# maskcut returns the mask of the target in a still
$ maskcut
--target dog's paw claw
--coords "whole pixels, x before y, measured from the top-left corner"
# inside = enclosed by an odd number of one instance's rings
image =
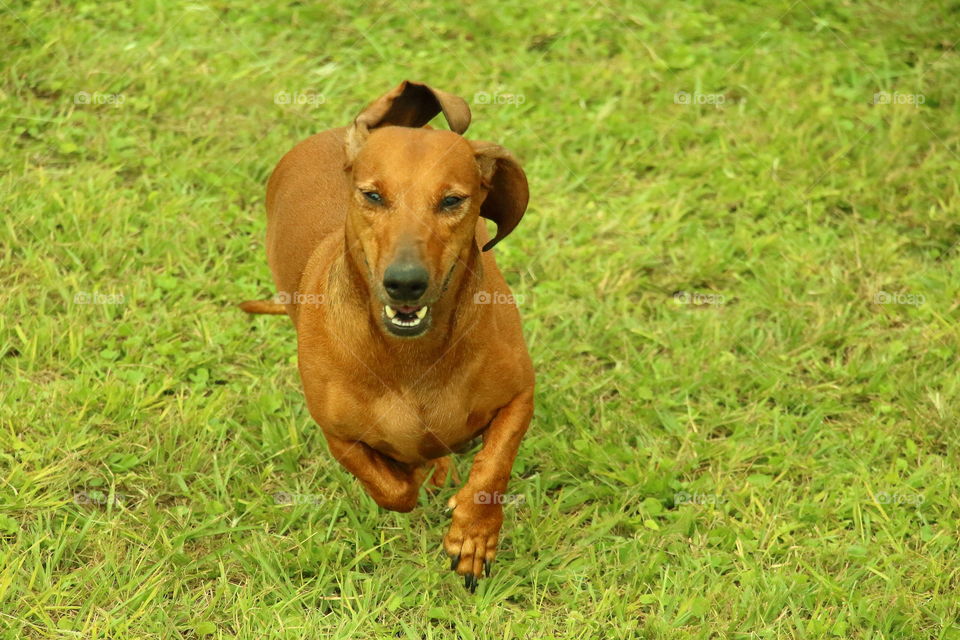
[[[484,571],[484,576],[486,577],[490,577],[491,573],[491,571],[492,561],[484,559],[483,563]]]
[[[464,585],[466,589],[470,591],[471,594],[475,593],[477,587],[479,583],[479,579],[471,573],[467,573],[469,574],[464,575]]]
[[[456,555],[451,557],[451,562],[450,569],[451,571],[455,571],[460,563],[461,557],[460,555]]]

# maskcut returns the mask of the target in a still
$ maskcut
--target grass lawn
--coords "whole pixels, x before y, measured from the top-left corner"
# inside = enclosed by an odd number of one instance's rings
[[[0,638],[767,638],[960,639],[960,216],[960,5],[955,1],[652,2],[544,0],[496,4],[414,0],[321,3],[191,2],[7,2],[0,11],[0,121],[4,134],[0,169]],[[495,251],[520,305],[538,379],[537,412],[515,467],[511,491],[524,497],[508,507],[495,574],[471,597],[440,552],[450,487],[406,515],[381,511],[332,457],[301,396],[294,330],[283,317],[246,317],[233,304],[273,293],[263,250],[265,180],[286,150],[313,132],[347,123],[365,104],[407,77],[468,98],[475,120],[466,137],[500,142],[523,160],[532,189],[525,221]]]

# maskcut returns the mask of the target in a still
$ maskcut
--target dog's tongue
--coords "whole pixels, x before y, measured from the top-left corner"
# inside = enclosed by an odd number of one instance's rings
[[[410,314],[414,313],[422,307],[416,306],[398,306],[393,308],[399,312],[405,314]]]

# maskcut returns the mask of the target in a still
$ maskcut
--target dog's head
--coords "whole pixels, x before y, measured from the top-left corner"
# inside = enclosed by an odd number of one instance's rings
[[[524,172],[512,155],[497,144],[470,141],[460,137],[470,123],[470,110],[463,99],[421,84],[404,82],[363,109],[346,133],[347,168],[353,184],[347,217],[349,248],[369,285],[373,308],[388,335],[411,338],[423,335],[431,326],[431,307],[441,300],[459,264],[461,272],[471,251],[477,251],[475,232],[479,216],[495,221],[497,235],[482,248],[486,252],[514,229],[525,212],[529,192]],[[422,127],[442,110],[451,131]]]

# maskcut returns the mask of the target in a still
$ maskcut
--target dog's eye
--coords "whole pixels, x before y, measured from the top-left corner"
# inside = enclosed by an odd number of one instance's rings
[[[450,209],[455,207],[461,203],[465,198],[459,196],[455,196],[451,195],[446,197],[442,199],[440,204],[442,208],[446,209]]]
[[[362,194],[365,198],[368,201],[375,204],[383,204],[383,198],[381,194],[375,191],[362,191]]]

